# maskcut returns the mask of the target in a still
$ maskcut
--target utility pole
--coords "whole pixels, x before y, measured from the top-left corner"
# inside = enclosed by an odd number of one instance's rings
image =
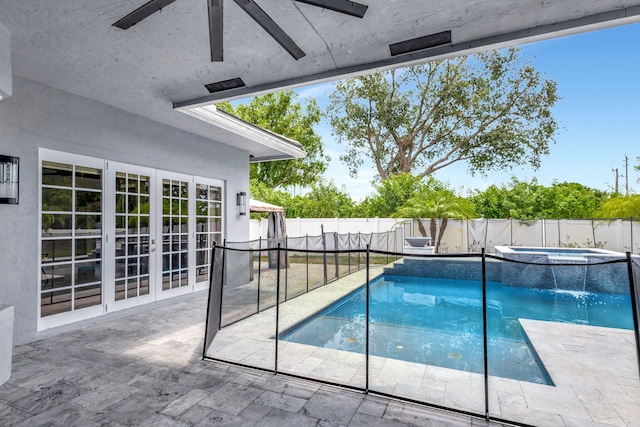
[[[617,196],[619,193],[619,177],[618,168],[616,168],[611,170],[611,171],[615,173],[615,195]]]
[[[629,163],[628,160],[629,160],[627,155],[625,153],[625,185],[626,183],[625,191],[625,195],[628,196],[629,194],[628,172],[628,167]]]

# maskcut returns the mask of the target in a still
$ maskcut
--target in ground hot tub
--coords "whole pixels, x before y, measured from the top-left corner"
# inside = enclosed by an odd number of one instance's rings
[[[628,293],[629,289],[627,268],[625,263],[619,263],[600,265],[605,262],[625,258],[624,253],[594,248],[576,248],[495,246],[495,255],[507,259],[536,265],[506,262],[502,266],[502,281],[505,285],[579,292]]]

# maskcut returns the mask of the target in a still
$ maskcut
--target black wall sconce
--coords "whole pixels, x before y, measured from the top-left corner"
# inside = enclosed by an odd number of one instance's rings
[[[237,194],[237,203],[239,214],[240,215],[242,216],[247,214],[247,196],[245,192],[240,192],[238,193]]]
[[[18,204],[19,200],[19,158],[10,156],[0,155],[0,204]]]

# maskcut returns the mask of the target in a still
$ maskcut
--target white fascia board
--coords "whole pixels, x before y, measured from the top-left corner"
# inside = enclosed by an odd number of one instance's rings
[[[177,110],[181,112],[233,133],[261,145],[265,146],[283,154],[283,156],[273,156],[269,160],[292,158],[304,158],[307,153],[303,150],[298,142],[266,130],[248,123],[230,114],[218,111],[214,105],[207,105],[209,106],[177,108]]]

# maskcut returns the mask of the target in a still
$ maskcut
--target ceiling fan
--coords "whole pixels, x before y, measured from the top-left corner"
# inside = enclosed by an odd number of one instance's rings
[[[305,56],[305,52],[295,43],[270,16],[252,0],[232,0],[239,6],[293,57],[297,60]],[[223,0],[207,0],[208,10],[211,62],[223,62]],[[114,26],[125,30],[136,24],[177,0],[151,0],[113,24]],[[345,0],[293,0],[302,3],[327,9],[352,16],[362,18],[368,9],[367,5]]]

